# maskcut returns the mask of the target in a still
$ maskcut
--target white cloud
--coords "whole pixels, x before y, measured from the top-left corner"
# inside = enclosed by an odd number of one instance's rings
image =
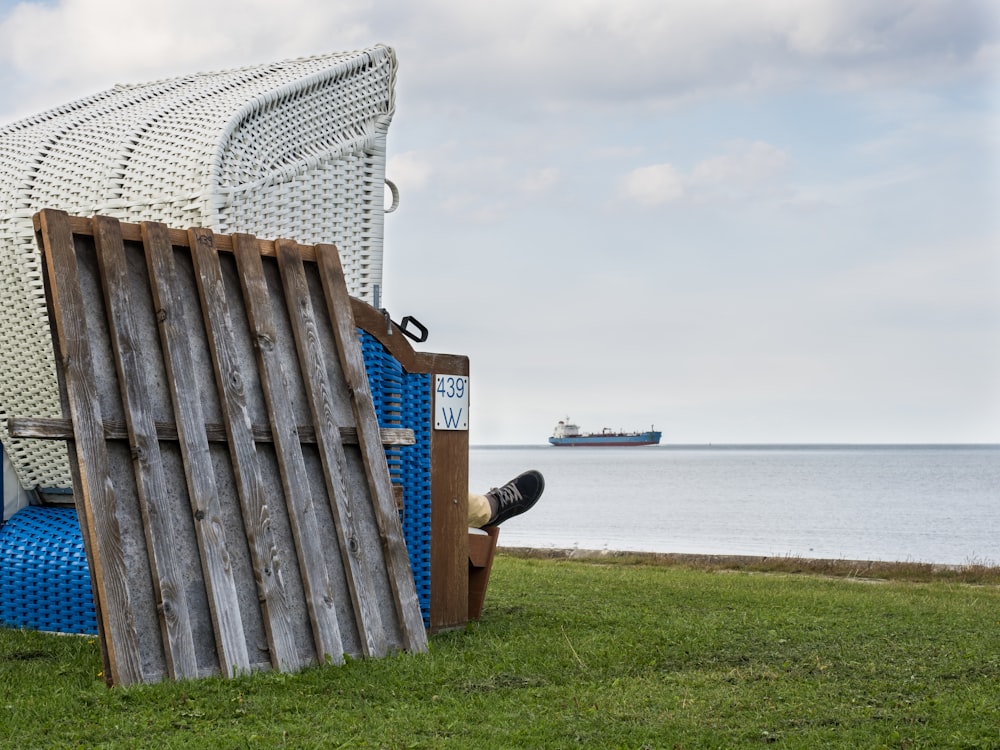
[[[0,65],[19,79],[20,87],[0,91],[0,114],[22,115],[101,91],[119,83],[133,83],[329,52],[356,49],[377,42],[361,8],[343,1],[291,0],[278,4],[262,0],[174,0],[167,2],[134,3],[127,0],[64,0],[51,3],[21,2],[0,23]]]
[[[618,107],[624,103],[657,104],[731,90],[755,90],[807,81],[816,86],[863,85],[890,80],[905,84],[945,80],[972,70],[988,71],[996,58],[998,6],[991,0],[881,0],[877,3],[848,0],[766,0],[750,3],[727,0],[512,0],[505,2],[434,0],[394,1],[370,6],[338,0],[212,0],[174,0],[168,3],[136,3],[125,0],[64,0],[56,3],[20,3],[0,22],[0,64],[32,82],[33,88],[17,95],[39,97],[46,91],[94,91],[107,85],[384,43],[398,49],[407,85],[425,107],[439,102],[482,109],[574,107],[596,102]],[[9,101],[0,111],[14,110]]]
[[[0,53],[11,65],[49,79],[82,79],[94,74],[122,71],[124,81],[132,79],[131,71],[148,71],[171,75],[233,65],[231,61],[256,62],[329,50],[320,42],[335,27],[337,38],[354,46],[370,44],[368,23],[351,4],[310,0],[285,0],[281,5],[261,0],[172,0],[168,3],[135,3],[128,0],[65,0],[55,3],[20,3],[2,23],[4,50]]]
[[[416,62],[425,73],[423,87],[449,87],[468,70],[477,72],[479,92],[493,94],[494,105],[519,95],[547,108],[583,101],[663,103],[712,92],[768,88],[806,81],[825,86],[854,86],[891,81],[902,83],[948,79],[976,67],[983,71],[982,50],[995,41],[998,9],[990,0],[881,0],[877,3],[836,0],[765,0],[749,3],[726,0],[605,0],[550,2],[515,0],[505,3],[434,3],[427,15],[442,14],[436,18],[442,44],[434,56]]]
[[[685,178],[675,167],[668,163],[662,163],[636,168],[626,175],[622,182],[622,196],[643,206],[652,207],[672,203],[681,199],[685,192]]]
[[[736,141],[728,145],[725,153],[707,158],[697,163],[687,175],[668,162],[635,168],[622,179],[620,193],[622,197],[647,207],[659,206],[695,197],[701,200],[712,200],[721,196],[731,197],[750,194],[785,171],[790,161],[786,152],[770,144],[759,141],[754,142]]]

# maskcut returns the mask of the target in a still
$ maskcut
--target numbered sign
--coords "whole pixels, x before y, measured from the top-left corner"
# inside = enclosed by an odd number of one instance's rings
[[[435,429],[468,431],[469,380],[468,376],[454,375],[435,375],[434,409],[435,417]]]

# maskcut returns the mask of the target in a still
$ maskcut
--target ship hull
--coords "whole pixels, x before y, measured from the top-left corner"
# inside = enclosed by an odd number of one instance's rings
[[[658,445],[661,437],[661,432],[655,431],[650,431],[642,433],[625,435],[608,435],[596,434],[567,437],[557,437],[553,436],[548,438],[550,444],[560,447],[631,447],[653,445]]]

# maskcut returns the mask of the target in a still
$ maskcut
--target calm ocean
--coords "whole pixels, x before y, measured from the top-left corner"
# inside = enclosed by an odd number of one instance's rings
[[[533,511],[505,522],[499,541],[502,546],[770,556],[930,562],[948,564],[980,563],[1000,565],[1000,446],[738,446],[611,448],[558,448],[547,446],[521,447],[473,447],[470,451],[470,488],[479,492],[502,483],[526,468],[536,468],[546,476],[546,491]]]

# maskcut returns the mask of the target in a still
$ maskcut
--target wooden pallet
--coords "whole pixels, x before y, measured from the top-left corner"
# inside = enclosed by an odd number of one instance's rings
[[[206,229],[172,230],[159,223],[125,224],[107,217],[77,218],[46,209],[35,216],[65,415],[71,422],[70,454],[77,507],[89,559],[108,683],[118,685],[219,674],[238,675],[260,667],[292,671],[314,662],[342,662],[345,655],[377,657],[399,650],[424,651],[427,642],[339,258],[334,246],[261,241],[248,235],[217,235]]]

